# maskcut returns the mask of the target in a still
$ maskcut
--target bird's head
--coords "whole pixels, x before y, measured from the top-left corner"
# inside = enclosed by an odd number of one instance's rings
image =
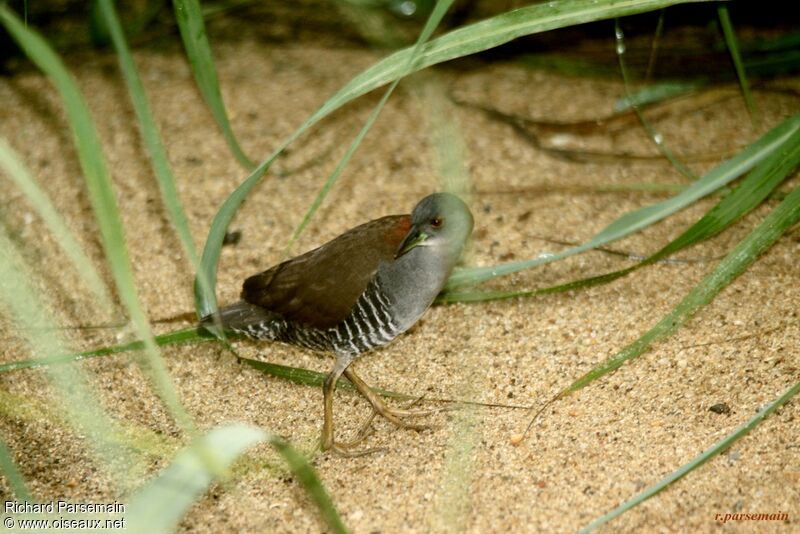
[[[435,193],[424,198],[416,205],[411,215],[411,227],[398,249],[396,259],[417,247],[434,247],[445,252],[454,261],[459,257],[464,246],[472,231],[474,222],[470,211],[466,204],[455,195],[447,193]]]

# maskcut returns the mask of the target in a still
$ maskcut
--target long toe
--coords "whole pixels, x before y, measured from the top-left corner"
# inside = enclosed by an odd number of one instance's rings
[[[411,410],[403,408],[393,408],[385,407],[386,412],[398,418],[413,417],[423,417],[453,410],[455,408],[449,407],[443,407],[421,410]]]
[[[328,450],[329,451],[339,456],[350,458],[363,456],[385,451],[385,448],[376,448],[356,449],[358,442],[334,442]]]
[[[420,430],[431,428],[431,425],[423,425],[407,422],[403,420],[404,418],[417,417],[423,417],[457,409],[453,406],[448,406],[422,410],[412,410],[405,408],[391,408],[385,405],[378,406],[373,406],[374,411],[397,426],[399,427]],[[408,406],[412,406],[416,403],[412,403]]]
[[[392,409],[384,406],[380,408],[373,407],[376,413],[380,415],[398,427],[412,429],[419,431],[431,428],[430,425],[426,425],[408,422],[403,419],[405,417],[411,417],[415,416],[428,415],[428,413],[416,413],[411,411],[399,409]]]
[[[374,409],[371,414],[367,419],[362,425],[355,437],[350,443],[356,444],[361,442],[374,432],[374,428],[372,424],[377,413]]]

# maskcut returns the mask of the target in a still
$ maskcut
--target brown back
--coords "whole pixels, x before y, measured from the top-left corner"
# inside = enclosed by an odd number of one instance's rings
[[[279,314],[286,319],[303,325],[322,329],[332,327],[345,319],[375,274],[381,261],[392,262],[398,248],[411,226],[410,215],[393,215],[374,220],[356,227],[321,246],[300,256],[290,259],[244,281],[241,299]]]

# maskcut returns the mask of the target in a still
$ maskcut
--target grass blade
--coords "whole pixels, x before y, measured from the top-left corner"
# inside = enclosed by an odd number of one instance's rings
[[[253,427],[241,425],[229,425],[212,429],[209,433],[195,440],[191,445],[179,452],[166,469],[131,496],[126,512],[129,519],[129,528],[135,532],[172,532],[181,518],[196,499],[204,492],[214,479],[225,476],[230,465],[243,451],[268,438],[264,431]]]
[[[103,461],[101,465],[110,466],[115,479],[125,486],[130,483],[131,474],[139,469],[141,465],[131,451],[114,440],[113,436],[117,434],[115,422],[105,414],[100,404],[91,392],[86,378],[78,367],[67,366],[56,370],[48,367],[48,379],[54,385],[68,416],[69,421],[79,434],[87,436],[94,452]],[[20,255],[4,228],[0,225],[0,302],[4,311],[20,325],[31,324],[49,325],[50,321],[40,295],[35,291],[24,273],[30,272],[30,268]],[[65,344],[60,338],[42,330],[25,330],[26,341],[34,353],[45,354],[63,352]]]
[[[745,436],[760,424],[764,419],[786,403],[800,391],[800,382],[798,382],[779,397],[732,433],[657,483],[581,529],[580,533],[589,533],[611,520],[655,495],[727,449],[737,441]]]
[[[119,210],[112,184],[102,152],[99,148],[101,144],[87,105],[76,84],[60,59],[40,35],[25,27],[16,15],[4,4],[0,4],[0,20],[14,40],[20,45],[27,55],[53,82],[62,98],[89,193],[90,199],[100,231],[104,249],[120,298],[128,311],[138,337],[144,341],[149,367],[149,374],[153,379],[160,396],[179,425],[185,430],[191,430],[193,426],[191,419],[180,404],[151,333],[148,321],[139,303],[134,281],[133,273],[126,247]]]
[[[317,386],[321,386],[329,373],[322,373],[302,368],[291,367],[243,357],[237,355],[238,360],[264,373],[274,377],[284,379],[302,385]],[[413,396],[388,390],[373,387],[372,390],[385,397],[401,399],[402,400],[412,400],[418,398]],[[343,379],[337,382],[336,389],[343,389],[355,392],[355,388],[345,376]]]
[[[32,495],[25,482],[24,478],[18,469],[13,459],[12,454],[4,442],[0,439],[0,470],[3,474],[12,490],[17,501],[34,502]]]
[[[7,174],[27,198],[30,205],[36,211],[54,237],[56,242],[68,257],[77,271],[83,278],[87,286],[96,297],[99,305],[107,312],[112,312],[114,308],[108,289],[90,260],[86,255],[64,220],[59,214],[47,195],[38,185],[31,174],[22,161],[4,139],[0,139],[0,167],[4,168]]]
[[[674,153],[664,142],[663,135],[661,135],[644,115],[639,106],[633,103],[632,108],[638,119],[652,141],[661,154],[671,163],[673,167],[687,178],[693,181],[697,179],[695,175]],[[621,27],[619,18],[616,18],[615,23],[616,51],[621,73],[626,97],[632,102],[630,98],[630,79],[625,60],[626,46],[624,40],[624,34]]]
[[[0,417],[9,420],[14,420],[26,425],[46,423],[55,427],[64,428],[70,426],[69,407],[59,399],[44,400],[24,394],[17,395],[4,391],[0,391]],[[118,444],[125,450],[133,450],[143,458],[142,467],[148,469],[151,461],[173,455],[179,446],[179,439],[169,435],[161,433],[136,423],[124,422],[114,419],[115,427],[106,429],[109,441]],[[119,461],[118,456],[114,461]]]
[[[310,463],[284,440],[277,436],[271,436],[271,445],[281,454],[292,472],[318,507],[326,523],[334,533],[343,534],[347,531],[330,497]]]
[[[632,267],[559,285],[533,290],[463,292],[445,292],[436,299],[440,303],[475,302],[533,296],[575,290],[611,282],[640,268],[658,261],[678,251],[718,234],[764,201],[771,193],[800,163],[800,130],[797,130],[786,143],[758,165],[739,186],[726,196],[699,220],[679,236],[655,253]]]
[[[230,124],[222,98],[218,79],[210,46],[207,36],[199,0],[173,0],[174,11],[185,49],[198,87],[215,120],[220,128],[232,152],[238,161],[246,168],[252,168],[256,165],[245,155],[237,140]]]
[[[0,373],[67,363],[81,360],[126,352],[146,349],[146,344],[142,341],[138,340],[132,342],[80,352],[61,354],[54,356],[9,362],[0,364]],[[214,339],[211,335],[200,331],[195,327],[189,328],[156,336],[153,340],[157,346],[203,341],[210,341]],[[50,354],[58,354],[58,352],[50,352]]]
[[[621,98],[616,101],[614,107],[614,113],[620,113],[626,111],[634,106],[645,106],[667,100],[696,90],[708,84],[708,82],[701,80],[693,80],[689,81],[667,81],[651,85],[638,91],[632,92]]]
[[[406,66],[406,73],[394,80],[387,89],[379,102],[373,109],[362,128],[353,140],[342,158],[317,195],[314,201],[304,216],[301,223],[292,235],[284,253],[286,255],[298,237],[308,224],[343,171],[345,167],[377,119],[386,103],[394,91],[402,77],[412,70],[421,48],[439,24],[454,0],[438,0],[415,44]]]
[[[644,353],[653,342],[672,333],[699,309],[709,303],[718,293],[743,272],[787,230],[800,220],[800,187],[793,190],[764,220],[721,261],[715,270],[704,278],[674,309],[649,331],[618,353],[590,371],[571,384],[560,396],[577,390],[608,373],[620,367],[623,363]]]
[[[127,44],[112,0],[99,0],[99,9],[106,25],[120,61],[120,68],[124,76],[133,104],[143,139],[168,213],[191,265],[194,271],[199,273],[198,282],[206,291],[210,290],[207,280],[199,270],[199,258],[180,199],[164,146],[159,134],[144,88]]]
[[[112,355],[142,349],[145,345],[140,341],[134,341],[129,343],[82,352],[50,357],[16,361],[0,364],[0,373],[63,364],[90,358]],[[306,369],[293,367],[242,357],[233,351],[238,360],[268,375],[302,385],[321,386],[327,374]],[[217,341],[211,334],[193,327],[157,336],[154,339],[159,346],[196,342]],[[373,391],[384,397],[406,400],[417,400],[421,397],[373,387]],[[526,407],[483,403],[466,400],[431,398],[427,400],[442,402],[454,402],[468,405],[498,407],[524,408]],[[337,382],[337,389],[357,391],[345,377]]]
[[[800,129],[800,113],[781,123],[732,158],[719,165],[676,195],[666,200],[626,214],[614,221],[585,243],[561,252],[543,255],[533,259],[492,266],[464,269],[455,272],[448,282],[447,289],[467,284],[475,284],[568,257],[617,240],[654,223],[682,209],[693,202],[724,186],[751,169],[764,159],[772,154]]]
[[[325,521],[333,532],[342,533],[346,530],[328,494],[310,464],[283,439],[257,428],[240,424],[233,424],[215,428],[178,454],[169,466],[159,475],[132,496],[126,513],[130,520],[130,528],[135,532],[171,532],[195,500],[204,492],[214,479],[225,476],[232,462],[247,449],[266,440],[280,453],[293,473],[318,507]]]
[[[730,18],[728,6],[724,4],[720,4],[718,8],[718,15],[725,39],[737,76],[746,106],[754,123],[758,122],[758,115],[752,95],[746,73],[744,63],[739,49],[738,40]]]
[[[693,0],[627,0],[616,2],[597,2],[593,0],[556,0],[543,4],[537,4],[506,12],[496,16],[452,31],[426,44],[415,67],[415,71],[440,63],[493,48],[523,36],[594,21],[626,16],[659,9],[682,3],[698,3]],[[389,56],[352,79],[309,119],[315,122],[343,104],[391,81],[402,75],[409,57],[413,52],[413,48],[407,48]]]
[[[610,3],[598,3],[594,0],[561,0],[520,8],[453,31],[427,43],[413,67],[413,72],[439,63],[492,48],[523,36],[572,25],[644,12],[683,3],[690,3],[695,0],[628,0]],[[201,267],[213,289],[216,285],[217,266],[224,236],[230,222],[245,198],[284,149],[312,126],[348,102],[405,74],[409,59],[415,50],[411,47],[393,54],[354,77],[315,112],[245,179],[225,201],[215,216],[202,254]],[[203,316],[213,313],[217,307],[214,291],[205,291],[195,284],[195,301],[198,315]]]

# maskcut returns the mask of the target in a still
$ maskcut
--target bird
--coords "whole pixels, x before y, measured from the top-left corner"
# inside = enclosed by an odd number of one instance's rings
[[[201,326],[221,325],[224,330],[253,339],[276,341],[316,351],[332,353],[336,359],[323,383],[324,416],[321,441],[321,451],[331,450],[347,457],[360,454],[353,450],[356,444],[335,441],[333,425],[333,397],[336,383],[343,374],[368,401],[376,412],[398,426],[420,428],[402,421],[402,417],[421,413],[388,407],[350,367],[352,362],[365,353],[386,345],[417,323],[442,289],[460,258],[473,228],[474,220],[468,206],[455,194],[441,192],[428,195],[418,202],[410,214],[384,216],[355,227],[313,250],[282,262],[244,281],[239,301],[220,308],[217,316],[210,315],[201,319]]]

